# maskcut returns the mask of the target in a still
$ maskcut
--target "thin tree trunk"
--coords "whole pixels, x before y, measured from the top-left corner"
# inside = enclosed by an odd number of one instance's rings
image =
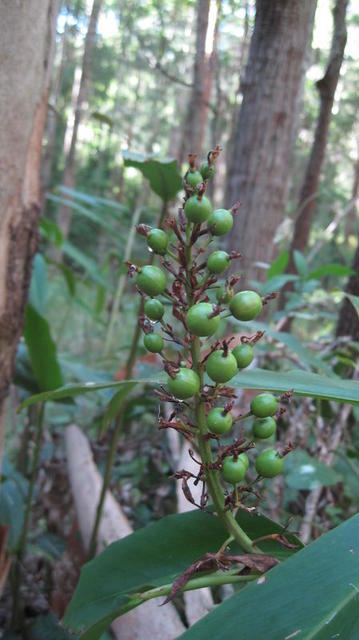
[[[339,315],[336,330],[336,336],[350,336],[353,341],[359,341],[359,319],[358,314],[349,300],[345,299],[343,302]],[[345,291],[350,294],[357,296],[359,296],[359,242],[353,259],[352,268],[354,272],[353,274],[349,279]],[[355,165],[353,186],[352,193],[352,200],[357,199],[359,194],[359,159]],[[353,206],[353,214],[358,213],[358,206]]]
[[[319,93],[320,107],[312,148],[303,183],[298,204],[299,215],[297,217],[290,252],[290,260],[287,271],[294,271],[293,251],[297,250],[303,252],[307,247],[310,229],[317,202],[318,188],[321,172],[324,160],[335,93],[339,78],[347,39],[346,20],[346,12],[349,0],[337,0],[333,12],[334,28],[329,59],[324,76],[316,84]]]
[[[42,140],[47,110],[48,90],[58,3],[47,0],[3,0],[0,4],[0,22],[2,26],[2,36],[0,42],[0,57],[2,64],[0,79],[0,111],[2,115],[0,122],[0,338],[0,459],[2,453],[6,419],[6,409],[9,387],[12,379],[15,353],[22,330],[33,258],[37,245],[37,226],[40,202],[40,169],[42,150]]]
[[[201,154],[204,142],[208,117],[209,103],[213,79],[214,63],[214,43],[216,35],[217,9],[216,0],[198,0],[197,9],[196,50],[193,69],[193,85],[184,123],[184,129],[178,159],[180,168],[189,153]]]
[[[74,188],[75,184],[75,159],[79,128],[82,120],[84,104],[87,98],[89,82],[91,77],[92,56],[96,40],[96,31],[97,23],[102,3],[102,0],[93,0],[92,9],[85,41],[83,58],[82,63],[81,75],[74,113],[74,119],[71,139],[66,156],[63,183],[67,188]],[[62,206],[58,212],[58,224],[65,239],[68,237],[71,225],[71,221],[72,213],[70,207]]]
[[[273,239],[276,229],[283,218],[287,197],[294,122],[294,118],[303,69],[303,64],[308,42],[311,38],[316,0],[257,0],[255,25],[250,47],[249,57],[244,78],[242,82],[243,101],[235,129],[232,159],[229,167],[227,183],[227,205],[231,206],[240,199],[242,204],[230,241],[231,248],[240,249],[248,264],[243,263],[248,274],[248,266],[258,262],[271,262],[275,254]],[[263,278],[263,272],[254,265],[250,272],[250,277]]]
[[[56,128],[57,120],[59,116],[57,110],[58,103],[62,88],[65,67],[68,61],[68,39],[69,25],[66,21],[60,47],[60,61],[53,90],[53,94],[51,98],[51,105],[48,110],[47,119],[47,123],[45,135],[46,139],[46,145],[41,168],[41,180],[42,190],[46,191],[50,184],[55,146],[56,134]]]

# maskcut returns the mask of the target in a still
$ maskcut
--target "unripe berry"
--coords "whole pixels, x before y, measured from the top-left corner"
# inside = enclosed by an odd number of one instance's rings
[[[157,333],[150,333],[145,335],[144,340],[144,345],[149,352],[154,353],[160,353],[164,347],[164,343],[163,339],[161,335]]]
[[[207,425],[209,430],[217,435],[220,435],[226,433],[231,429],[232,425],[232,417],[230,412],[225,413],[223,408],[217,407],[210,411],[207,417]]]
[[[247,469],[246,465],[238,457],[236,461],[234,456],[228,456],[223,459],[222,474],[223,478],[227,483],[235,484],[239,482],[244,479]]]
[[[196,195],[189,197],[184,207],[184,212],[187,218],[190,222],[197,223],[201,223],[207,220],[211,212],[211,205],[209,200],[204,196],[200,197]]]
[[[254,421],[253,428],[253,435],[257,438],[264,439],[268,438],[275,434],[276,428],[276,423],[273,417],[269,416],[265,418],[258,418]]]
[[[261,312],[263,305],[261,298],[255,291],[242,291],[236,294],[235,294],[230,303],[229,307],[232,314],[236,319],[244,321],[250,321],[257,317]]]
[[[243,369],[249,366],[253,360],[254,356],[254,349],[250,344],[246,343],[241,343],[243,344],[238,345],[234,348],[232,352],[236,359],[237,363],[239,369]]]
[[[274,450],[266,450],[260,453],[256,461],[256,467],[257,473],[261,476],[265,478],[272,478],[276,476],[282,472],[284,465],[284,459],[280,457],[278,453]]]
[[[155,299],[150,299],[146,301],[144,308],[145,314],[153,321],[157,321],[161,320],[164,314],[165,309],[163,304],[159,300]]]
[[[159,267],[151,265],[147,265],[142,268],[138,274],[136,279],[136,283],[140,290],[147,294],[147,295],[154,296],[161,294],[165,290],[167,282],[166,275]]]
[[[207,261],[207,268],[209,272],[215,274],[219,274],[225,271],[230,266],[230,261],[228,253],[224,251],[219,250],[210,254]]]
[[[187,174],[186,179],[186,183],[196,189],[197,185],[203,182],[203,178],[200,172],[195,170],[196,171],[189,171]]]
[[[163,255],[166,253],[168,244],[168,237],[166,233],[161,229],[152,229],[147,237],[147,244],[156,254]]]
[[[214,176],[215,171],[215,167],[212,165],[211,167],[208,162],[208,161],[206,161],[202,163],[200,170],[200,172],[204,180],[207,180]]]
[[[225,209],[218,209],[209,216],[207,224],[211,231],[212,235],[216,236],[220,236],[225,234],[229,232],[233,225],[233,217],[230,211]]]
[[[266,393],[256,395],[251,402],[251,410],[253,414],[257,417],[261,418],[265,418],[273,415],[276,413],[278,406],[278,402],[276,398],[272,394]]]
[[[218,303],[225,304],[229,303],[232,298],[234,294],[232,289],[225,288],[223,287],[219,287],[216,291],[216,298]]]
[[[235,358],[229,350],[226,356],[224,350],[215,350],[208,358],[206,362],[206,371],[209,377],[216,383],[225,383],[235,376],[238,371],[237,363]]]
[[[209,303],[198,303],[191,307],[186,314],[186,323],[189,331],[193,334],[200,337],[210,336],[217,330],[220,323],[220,316],[218,315],[210,317],[214,312],[213,305]]]
[[[200,388],[200,380],[196,372],[191,369],[181,367],[178,372],[174,378],[168,376],[168,386],[171,392],[176,398],[181,399],[186,399],[191,397],[197,394]]]

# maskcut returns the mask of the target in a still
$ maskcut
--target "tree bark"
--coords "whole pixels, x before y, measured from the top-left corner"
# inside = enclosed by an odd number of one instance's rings
[[[319,115],[316,126],[313,144],[301,191],[297,209],[300,213],[297,217],[290,252],[290,259],[287,271],[291,272],[295,270],[293,255],[294,249],[303,252],[307,247],[310,229],[316,206],[320,176],[324,160],[335,93],[339,78],[347,39],[346,20],[346,12],[349,0],[337,0],[333,12],[334,28],[329,58],[325,74],[316,84],[319,93],[320,103]]]
[[[72,189],[75,185],[75,159],[79,128],[82,120],[84,104],[87,98],[89,82],[91,78],[92,57],[96,39],[96,29],[99,15],[102,3],[102,0],[93,0],[92,9],[85,41],[81,72],[78,93],[75,99],[74,112],[74,118],[70,144],[66,154],[63,184],[67,187]],[[57,220],[60,228],[65,239],[68,237],[71,225],[72,212],[69,207],[63,206],[59,208]]]
[[[227,205],[231,206],[239,199],[243,202],[230,239],[230,248],[240,249],[244,258],[243,264],[248,274],[251,263],[250,277],[263,279],[263,272],[254,263],[272,261],[275,254],[273,239],[276,229],[283,218],[288,191],[289,171],[292,149],[294,118],[307,46],[311,38],[316,0],[257,0],[255,24],[244,78],[242,82],[243,101],[235,129],[233,151],[227,179]]]
[[[0,42],[0,58],[2,62],[0,81],[0,202],[0,459],[2,451],[6,419],[6,407],[9,388],[12,378],[15,353],[22,330],[33,258],[37,245],[37,228],[40,200],[40,169],[42,150],[42,140],[47,110],[48,90],[58,3],[47,0],[3,0],[0,4],[0,22],[2,26],[2,36]]]
[[[213,78],[216,52],[215,45],[216,38],[217,12],[216,0],[198,0],[197,5],[196,49],[193,70],[192,88],[184,124],[184,129],[178,159],[180,168],[189,153],[201,154],[205,137]]]

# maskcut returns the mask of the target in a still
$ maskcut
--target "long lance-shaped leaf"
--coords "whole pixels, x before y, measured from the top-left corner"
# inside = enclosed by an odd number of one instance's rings
[[[230,598],[180,637],[184,640],[203,640],[203,638],[237,638],[241,640],[263,639],[268,640],[329,640],[333,638],[352,640],[359,638],[359,618],[358,614],[359,592],[359,515],[356,515],[273,569],[264,577]]]

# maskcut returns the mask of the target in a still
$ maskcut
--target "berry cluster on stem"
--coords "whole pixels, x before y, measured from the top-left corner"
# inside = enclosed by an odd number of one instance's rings
[[[140,319],[146,349],[161,356],[167,376],[167,388],[157,392],[160,398],[174,406],[169,419],[159,418],[159,429],[173,428],[182,434],[191,444],[190,454],[200,467],[196,476],[185,470],[177,472],[187,499],[195,503],[187,483],[190,477],[194,478],[195,484],[202,483],[202,492],[199,507],[204,510],[210,498],[213,502],[215,514],[222,519],[231,538],[237,541],[247,553],[259,552],[252,541],[239,525],[235,516],[239,508],[249,509],[243,504],[246,494],[255,493],[254,484],[264,478],[272,478],[282,472],[285,456],[291,449],[291,445],[281,452],[269,447],[256,456],[256,480],[246,484],[246,476],[250,464],[247,452],[255,447],[255,441],[241,438],[226,446],[221,446],[220,440],[229,433],[234,422],[254,416],[253,437],[262,441],[274,437],[276,430],[276,419],[284,410],[278,404],[289,396],[278,398],[270,393],[260,393],[254,397],[247,413],[234,419],[232,412],[236,392],[227,384],[242,370],[253,362],[255,344],[264,334],[260,331],[252,336],[242,336],[240,344],[231,349],[232,338],[224,338],[209,345],[208,341],[218,330],[222,319],[230,315],[238,320],[247,322],[255,319],[272,295],[262,298],[257,292],[250,290],[234,292],[240,277],[229,274],[222,286],[218,282],[218,276],[226,272],[232,261],[240,258],[240,254],[217,249],[210,251],[211,243],[232,230],[234,216],[238,214],[239,202],[230,209],[219,209],[212,211],[211,203],[205,194],[208,182],[214,174],[216,160],[221,149],[217,146],[197,170],[195,154],[189,155],[189,168],[184,177],[184,198],[177,219],[168,218],[164,230],[141,225],[136,230],[146,238],[149,249],[160,257],[161,266],[150,264],[140,267],[129,265],[130,274],[136,273],[136,282],[138,290],[145,300],[144,315]],[[176,325],[164,319],[168,302]],[[198,451],[198,460],[192,450]]]

